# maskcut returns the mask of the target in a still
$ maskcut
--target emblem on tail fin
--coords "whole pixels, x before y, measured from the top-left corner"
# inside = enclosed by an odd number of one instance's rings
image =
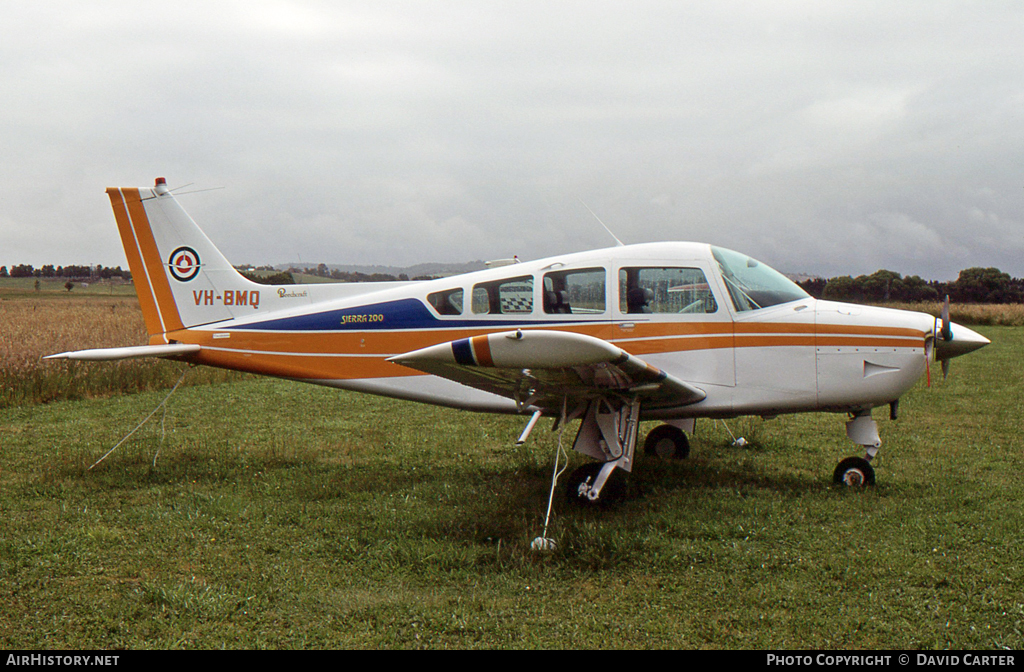
[[[186,282],[191,280],[197,276],[201,267],[200,259],[198,253],[190,247],[183,246],[175,249],[169,257],[168,264],[171,275],[177,280],[181,282]]]

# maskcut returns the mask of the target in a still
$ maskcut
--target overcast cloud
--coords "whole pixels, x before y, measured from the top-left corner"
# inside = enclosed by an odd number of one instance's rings
[[[497,1],[343,2],[93,2],[6,3],[0,37],[0,263],[126,265],[104,188],[148,185],[159,175],[183,191],[224,188],[179,196],[182,203],[233,263],[414,263],[548,255],[614,244],[582,204],[583,200],[623,241],[700,240],[744,251],[784,271],[826,275],[870,273],[880,268],[950,280],[964,267],[991,266],[1024,277],[1024,4],[1016,1],[642,2]]]

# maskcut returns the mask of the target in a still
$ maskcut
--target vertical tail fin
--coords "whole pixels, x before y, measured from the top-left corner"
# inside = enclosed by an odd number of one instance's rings
[[[151,343],[167,343],[171,332],[251,314],[260,304],[260,285],[241,276],[179,205],[161,177],[152,188],[107,188],[140,303]]]

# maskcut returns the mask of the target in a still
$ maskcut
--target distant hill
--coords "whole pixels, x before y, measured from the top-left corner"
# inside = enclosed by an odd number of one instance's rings
[[[473,261],[459,264],[449,263],[422,263],[407,267],[376,265],[358,265],[324,264],[332,271],[355,273],[362,273],[367,275],[382,274],[397,276],[404,274],[410,278],[422,276],[448,276],[480,270],[487,268],[484,261]],[[295,263],[279,264],[273,268],[283,271],[293,268],[303,269],[308,268],[315,268],[319,265],[300,262]]]

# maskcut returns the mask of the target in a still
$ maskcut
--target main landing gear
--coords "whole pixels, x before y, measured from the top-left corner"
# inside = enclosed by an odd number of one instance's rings
[[[640,410],[639,398],[621,399],[613,397],[603,397],[592,401],[586,409],[572,449],[591,457],[599,462],[585,464],[574,471],[567,480],[565,493],[570,501],[584,505],[604,505],[623,497],[626,492],[626,476],[622,471],[628,472],[632,470],[634,452],[639,424]]]
[[[591,462],[583,465],[574,470],[567,479],[565,488],[566,496],[570,502],[584,506],[605,506],[621,500],[625,497],[627,486],[625,474],[615,468],[613,462]]]
[[[689,441],[684,431],[679,427],[667,424],[663,424],[649,432],[644,443],[644,451],[646,455],[658,457],[664,459],[684,459],[688,457],[690,450]]]
[[[583,505],[606,505],[623,498],[627,491],[626,472],[631,471],[638,429],[639,403],[614,404],[602,398],[588,407],[573,447],[577,451],[593,457],[600,461],[583,465],[572,472],[566,482],[565,491],[569,501]],[[657,427],[649,433],[644,443],[644,454],[665,459],[685,459],[690,453],[689,441],[682,427],[671,424],[665,424]],[[683,424],[692,430],[692,421]]]

